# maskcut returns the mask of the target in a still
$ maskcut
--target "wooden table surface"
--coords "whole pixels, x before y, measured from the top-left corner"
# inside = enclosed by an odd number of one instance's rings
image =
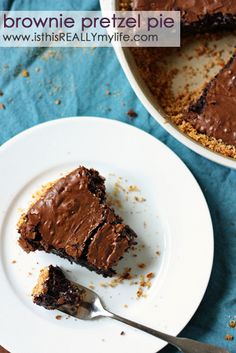
[[[0,347],[0,353],[9,353],[9,352],[5,350],[1,345]]]

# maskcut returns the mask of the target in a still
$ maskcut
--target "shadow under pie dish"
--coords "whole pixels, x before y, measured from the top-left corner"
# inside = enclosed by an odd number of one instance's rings
[[[136,234],[130,227],[124,224],[122,220],[106,203],[105,180],[96,170],[80,167],[51,185],[29,209],[26,214],[22,216],[18,226],[18,232],[20,233],[19,244],[27,253],[34,251],[41,250],[55,254],[102,274],[105,276],[111,276],[115,272],[113,268],[123,256],[126,251],[135,243]]]

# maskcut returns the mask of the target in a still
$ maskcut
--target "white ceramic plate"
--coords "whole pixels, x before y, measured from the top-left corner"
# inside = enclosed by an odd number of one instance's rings
[[[152,95],[144,82],[141,78],[133,58],[128,48],[123,48],[116,45],[114,48],[118,59],[134,91],[141,102],[147,110],[166,131],[167,131],[180,142],[192,150],[206,158],[217,163],[230,168],[236,169],[236,161],[233,159],[212,151],[204,147],[199,143],[195,141],[177,129],[175,125],[166,120],[165,115],[160,106],[159,107],[156,100]],[[118,4],[119,0],[100,0],[101,8],[103,12],[110,11],[114,11],[118,8]]]
[[[1,187],[0,210],[0,281],[1,285],[0,316],[0,343],[13,353],[70,353],[83,349],[87,352],[105,353],[132,352],[135,348],[136,353],[153,353],[161,349],[165,343],[153,337],[108,319],[102,319],[91,322],[76,321],[74,318],[55,320],[59,312],[48,311],[33,304],[30,295],[41,267],[51,264],[57,264],[70,271],[67,276],[84,285],[93,284],[104,300],[109,309],[119,314],[162,331],[175,335],[181,331],[195,312],[205,292],[211,271],[213,256],[213,231],[207,204],[197,183],[187,168],[176,155],[156,139],[140,130],[116,121],[89,117],[62,119],[43,124],[30,129],[13,138],[0,148],[0,183]],[[125,256],[116,271],[121,272],[127,266],[132,268],[132,273],[138,276],[135,280],[139,282],[141,276],[151,272],[155,273],[150,290],[144,287],[145,297],[137,299],[136,293],[139,286],[126,281],[114,288],[102,287],[111,281],[56,256],[40,252],[26,254],[17,244],[18,235],[15,227],[22,209],[27,207],[33,193],[43,185],[80,165],[97,168],[107,179],[107,189],[110,196],[117,188],[121,191],[115,194],[121,199],[123,208],[117,210],[137,233],[139,241],[138,249]],[[140,190],[126,193],[130,185],[135,185]],[[146,268],[138,268],[140,263],[145,263]],[[121,331],[125,331],[125,335],[120,335]]]

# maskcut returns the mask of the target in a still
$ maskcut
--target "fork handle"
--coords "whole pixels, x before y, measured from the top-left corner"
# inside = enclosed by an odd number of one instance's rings
[[[164,333],[160,332],[148,327],[132,321],[117,315],[110,312],[109,311],[107,316],[111,318],[119,321],[135,328],[141,330],[158,338],[165,341],[170,344],[176,347],[176,348],[184,353],[229,353],[229,351],[225,349],[211,345],[199,342],[191,339],[175,337]]]

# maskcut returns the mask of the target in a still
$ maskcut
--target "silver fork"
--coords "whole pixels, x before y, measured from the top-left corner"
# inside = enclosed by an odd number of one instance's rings
[[[175,337],[155,330],[117,315],[107,310],[102,302],[100,298],[95,292],[76,283],[73,283],[78,289],[81,295],[81,302],[77,305],[70,305],[66,304],[59,307],[59,310],[78,319],[85,320],[91,320],[100,317],[108,317],[119,321],[135,328],[141,330],[158,338],[165,341],[170,344],[174,346],[180,351],[184,353],[229,353],[229,351],[223,348],[203,343],[193,340],[185,338]]]

